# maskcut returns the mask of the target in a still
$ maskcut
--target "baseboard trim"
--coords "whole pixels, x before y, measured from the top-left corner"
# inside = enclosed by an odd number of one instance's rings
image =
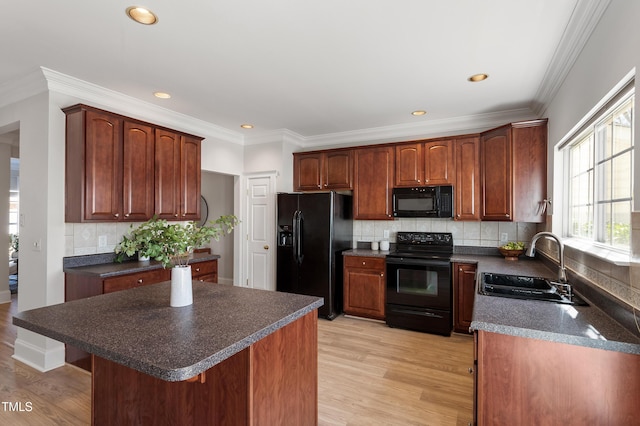
[[[65,365],[65,350],[63,344],[57,345],[55,348],[47,350],[32,344],[22,339],[18,338],[15,342],[12,358],[25,364],[41,372],[46,372]]]

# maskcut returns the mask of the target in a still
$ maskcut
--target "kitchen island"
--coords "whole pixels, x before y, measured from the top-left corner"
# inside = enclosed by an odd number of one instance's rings
[[[317,310],[323,303],[322,298],[204,283],[193,281],[194,305],[178,308],[169,307],[170,283],[166,282],[74,301],[18,313],[12,321],[16,325],[92,353],[92,424],[185,424],[232,425],[317,424]]]

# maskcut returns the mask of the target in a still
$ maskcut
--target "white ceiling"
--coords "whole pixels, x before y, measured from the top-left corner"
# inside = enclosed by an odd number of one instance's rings
[[[183,0],[144,0],[143,4],[120,0],[36,0],[3,2],[0,12],[0,86],[42,67],[250,136],[283,129],[308,139],[363,131],[398,129],[505,113],[538,116],[548,102],[608,1],[588,0],[306,0]],[[160,17],[155,26],[138,25],[125,15],[125,9],[133,4],[150,8]],[[488,73],[491,78],[478,84],[466,81],[474,73]],[[164,101],[152,97],[155,91],[169,92],[173,98]],[[410,112],[421,108],[429,114],[415,118]],[[256,126],[250,132],[239,128],[243,122]]]

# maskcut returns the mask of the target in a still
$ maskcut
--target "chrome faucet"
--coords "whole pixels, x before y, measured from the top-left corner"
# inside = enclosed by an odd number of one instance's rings
[[[538,239],[542,237],[546,237],[555,240],[558,246],[559,254],[559,262],[558,281],[561,283],[567,283],[565,263],[564,262],[564,245],[556,235],[550,232],[544,232],[536,233],[531,241],[530,246],[527,250],[525,254],[530,257],[534,257],[535,253],[535,245]]]

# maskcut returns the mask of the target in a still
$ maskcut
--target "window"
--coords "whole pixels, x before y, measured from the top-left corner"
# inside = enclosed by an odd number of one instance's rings
[[[626,90],[603,108],[565,147],[568,175],[566,180],[568,197],[566,198],[568,219],[566,229],[566,236],[590,240],[598,244],[626,252],[630,251],[633,168],[633,115],[634,97],[633,90]]]

